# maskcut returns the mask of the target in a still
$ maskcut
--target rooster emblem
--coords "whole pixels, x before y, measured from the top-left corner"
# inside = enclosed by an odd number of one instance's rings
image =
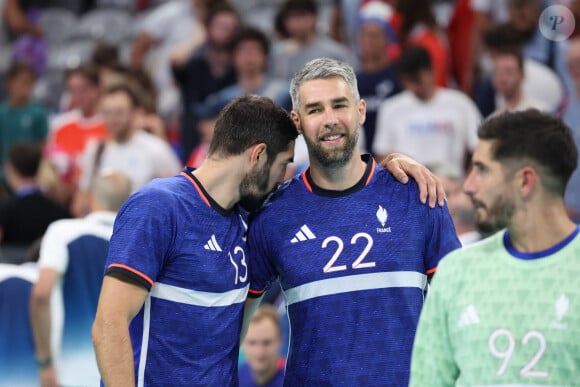
[[[377,218],[380,223],[384,228],[388,218],[388,214],[386,210],[386,209],[379,205],[379,207],[376,213]]]

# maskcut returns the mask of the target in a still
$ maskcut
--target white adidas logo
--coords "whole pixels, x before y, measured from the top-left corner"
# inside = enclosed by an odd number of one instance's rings
[[[479,324],[480,322],[475,306],[471,304],[467,306],[461,315],[461,317],[458,323],[458,327],[463,327],[468,325],[472,325]]]
[[[222,250],[217,241],[215,237],[215,234],[212,235],[212,236],[204,246],[204,249],[214,251],[221,252]]]
[[[300,229],[295,235],[295,237],[291,239],[291,243],[296,243],[308,240],[316,239],[316,237],[313,232],[309,229],[307,225],[303,225]]]

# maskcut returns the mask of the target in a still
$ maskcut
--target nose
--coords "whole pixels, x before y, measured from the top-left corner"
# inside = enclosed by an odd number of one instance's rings
[[[468,174],[464,182],[463,186],[463,190],[467,195],[472,196],[474,195],[475,189],[473,173],[473,168]]]
[[[324,122],[326,127],[333,127],[338,124],[338,119],[336,113],[333,109],[327,109],[325,115],[325,122]]]

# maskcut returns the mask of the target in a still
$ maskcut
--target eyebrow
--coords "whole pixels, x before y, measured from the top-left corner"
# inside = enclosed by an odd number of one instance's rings
[[[322,105],[322,102],[318,101],[317,102],[313,102],[311,103],[305,104],[304,108],[307,109],[314,108],[312,107],[317,107]],[[330,101],[334,104],[344,102],[349,102],[349,99],[346,97],[341,97],[332,100]]]

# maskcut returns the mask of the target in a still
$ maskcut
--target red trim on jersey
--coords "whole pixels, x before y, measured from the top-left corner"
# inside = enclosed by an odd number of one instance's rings
[[[311,185],[310,185],[306,176],[306,172],[305,170],[302,174],[302,179],[307,189],[311,192],[313,192]]]
[[[253,295],[259,295],[263,294],[266,290],[266,288],[265,288],[261,290],[256,290],[250,289],[247,291]]]
[[[365,183],[365,186],[369,184],[371,180],[374,175],[376,166],[376,161],[373,159],[371,159],[372,165],[371,170],[367,179]]]
[[[181,175],[185,176],[194,186],[198,192],[203,201],[209,206],[207,207],[211,207],[211,205],[207,197],[206,197],[201,189],[193,178],[184,172],[181,172]]]
[[[428,275],[433,273],[436,272],[437,268],[438,267],[434,267],[434,268],[427,270],[426,273]]]
[[[154,285],[154,281],[153,281],[146,275],[135,269],[125,265],[121,264],[112,264],[110,265],[109,265],[108,269],[116,267],[116,268],[120,268],[128,271],[138,276],[146,281],[152,286]]]

